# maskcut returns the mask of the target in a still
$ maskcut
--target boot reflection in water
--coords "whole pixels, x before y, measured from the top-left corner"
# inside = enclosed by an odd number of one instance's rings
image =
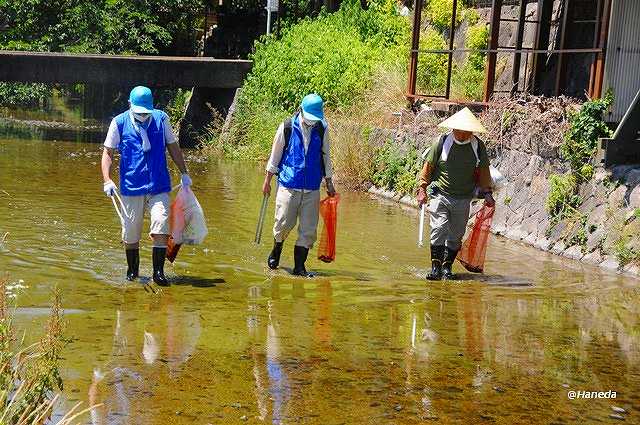
[[[429,203],[428,207],[431,233],[431,248],[432,270],[427,276],[428,280],[454,280],[453,264],[460,248],[469,217],[470,205],[474,195],[483,198],[487,206],[495,205],[492,193],[492,183],[486,146],[474,133],[487,132],[484,127],[467,107],[440,123],[440,127],[450,129],[449,133],[439,136],[424,154],[425,161],[420,175],[417,201],[420,206]]]
[[[169,232],[168,214],[169,210],[169,193],[172,187],[165,152],[167,151],[182,174],[181,183],[184,188],[192,184],[181,150],[177,143],[168,115],[164,112],[154,108],[153,97],[150,89],[139,85],[131,91],[129,98],[129,109],[115,117],[111,122],[105,139],[101,165],[104,192],[107,196],[117,198],[118,202],[114,202],[121,220],[122,230],[122,239],[125,245],[127,264],[126,280],[133,281],[139,277],[139,245],[145,212],[149,211],[151,219],[150,234],[153,240],[153,282],[162,286],[170,285],[164,274],[164,260]],[[116,150],[120,153],[120,198],[118,188],[111,178],[111,169]]]
[[[274,175],[278,175],[278,186],[275,205],[274,246],[267,260],[267,264],[270,269],[278,268],[284,241],[293,228],[298,224],[298,236],[294,248],[294,275],[309,277],[305,264],[309,251],[316,241],[320,202],[320,188],[324,178],[328,196],[335,196],[335,189],[332,182],[333,171],[331,162],[327,126],[324,115],[322,98],[315,93],[305,96],[298,111],[292,116],[279,125],[275,135],[262,189],[264,195],[271,195],[271,181]]]

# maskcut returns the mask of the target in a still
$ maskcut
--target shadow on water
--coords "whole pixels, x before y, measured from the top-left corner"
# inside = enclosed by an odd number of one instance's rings
[[[171,279],[171,284],[175,286],[190,286],[198,288],[203,288],[214,287],[218,284],[223,284],[227,281],[223,278],[208,278],[192,276],[176,276]]]
[[[225,278],[209,278],[179,275],[170,277],[169,279],[171,286],[190,286],[198,288],[205,288],[214,287],[218,284],[226,283]],[[151,277],[141,276],[138,281],[144,288],[146,290],[150,288],[155,290],[156,292],[158,287],[154,284]]]
[[[312,275],[307,279],[335,278],[339,278],[342,280],[351,280],[365,282],[373,281],[374,279],[370,276],[362,272],[343,270],[333,270],[321,269],[323,270],[308,269],[308,272]],[[293,268],[284,266],[278,268],[279,271],[271,271],[272,276],[287,277],[295,279],[300,279],[304,278],[293,274]]]
[[[489,286],[512,287],[530,287],[534,286],[533,280],[513,276],[493,274],[486,274],[464,273],[457,273],[457,280],[465,282],[480,282]]]

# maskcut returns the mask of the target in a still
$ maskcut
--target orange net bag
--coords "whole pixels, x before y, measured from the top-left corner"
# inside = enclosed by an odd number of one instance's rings
[[[336,252],[336,247],[337,211],[339,200],[339,195],[336,194],[334,197],[327,197],[320,202],[320,213],[324,224],[320,239],[318,250],[318,259],[324,262],[329,263],[335,260]]]
[[[463,244],[458,256],[458,260],[468,271],[476,273],[482,273],[484,268],[484,264],[486,253],[487,244],[495,208],[484,205],[475,215],[475,222],[471,232]]]

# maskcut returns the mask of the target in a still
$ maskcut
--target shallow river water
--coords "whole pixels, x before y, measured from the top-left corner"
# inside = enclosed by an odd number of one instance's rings
[[[68,337],[73,338],[62,359],[65,407],[78,402],[103,404],[83,421],[96,424],[216,424],[220,423],[331,424],[497,423],[502,424],[640,422],[640,293],[637,281],[552,256],[504,239],[491,239],[485,276],[463,275],[465,281],[426,283],[428,249],[416,247],[417,213],[360,193],[342,193],[339,213],[337,259],[332,265],[317,261],[312,250],[308,267],[319,273],[315,279],[291,278],[285,271],[269,272],[264,265],[270,247],[273,203],[269,210],[262,246],[252,243],[260,202],[261,166],[249,163],[190,161],[195,191],[205,211],[210,232],[202,247],[183,247],[175,265],[166,267],[174,285],[155,295],[144,290],[141,284],[124,282],[125,262],[117,216],[101,189],[99,145],[0,139],[0,241],[0,272],[18,284],[16,324],[31,340],[41,333],[55,285],[62,289]],[[568,392],[615,390],[615,399],[569,399]],[[146,239],[141,254],[142,276],[150,276],[150,244]],[[285,244],[283,266],[292,266],[292,242]]]

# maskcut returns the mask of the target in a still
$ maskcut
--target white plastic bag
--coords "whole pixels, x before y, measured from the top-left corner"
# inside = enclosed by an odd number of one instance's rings
[[[489,167],[491,182],[491,188],[494,195],[506,186],[508,182],[506,178],[502,174],[499,170],[492,166]],[[474,190],[473,197],[475,199],[481,199],[480,194],[480,188],[476,187]]]
[[[190,187],[181,187],[174,201],[171,206],[171,229],[173,242],[178,245],[184,244],[189,245],[196,245],[202,243],[208,232],[204,215],[202,208]]]
[[[499,170],[492,166],[490,166],[490,172],[492,183],[492,188],[494,193],[498,192],[506,186],[508,182],[506,178]]]

